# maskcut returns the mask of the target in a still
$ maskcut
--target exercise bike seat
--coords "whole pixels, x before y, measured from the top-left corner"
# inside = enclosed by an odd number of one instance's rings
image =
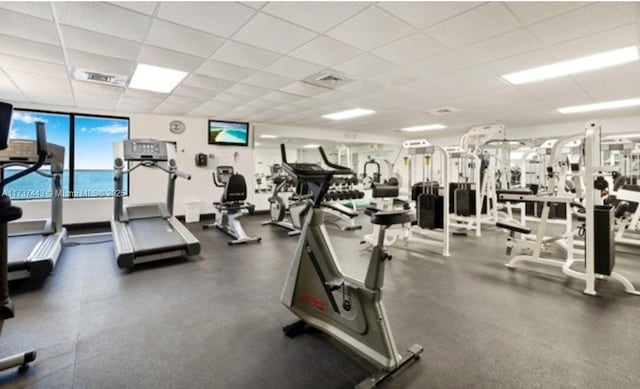
[[[7,223],[21,218],[22,216],[22,209],[17,207],[12,206],[8,206],[1,209],[0,210],[0,223]]]
[[[531,234],[532,230],[528,227],[504,222],[497,222],[496,225],[497,227],[524,234]]]
[[[392,211],[388,211],[366,212],[370,217],[371,224],[374,224],[388,226],[396,224],[403,224],[412,222],[411,214],[406,210],[396,210]]]

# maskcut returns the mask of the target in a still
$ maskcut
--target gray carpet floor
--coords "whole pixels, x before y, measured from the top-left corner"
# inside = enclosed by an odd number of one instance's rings
[[[0,387],[19,388],[349,388],[369,375],[369,370],[320,333],[304,334],[291,340],[282,334],[281,326],[296,319],[278,300],[297,240],[278,227],[259,225],[266,216],[252,216],[243,221],[250,235],[262,235],[262,243],[228,248],[225,237],[219,230],[201,230],[199,223],[188,226],[202,241],[202,255],[190,260],[171,260],[143,265],[129,272],[117,268],[110,243],[66,247],[54,273],[42,284],[19,282],[11,284],[17,317],[6,322],[0,343],[0,356],[36,348],[39,357],[27,373],[19,376],[15,370],[0,374]],[[482,237],[453,237],[450,257],[444,258],[417,245],[389,250],[394,259],[388,263],[383,298],[399,348],[418,343],[425,347],[421,360],[384,383],[390,388],[640,388],[640,297],[626,295],[619,286],[611,282],[600,283],[601,297],[584,296],[581,283],[563,276],[558,269],[540,266],[512,271],[503,266],[507,259],[504,252],[505,233],[487,230]],[[371,229],[364,218],[365,229],[348,233],[329,228],[344,271],[355,277],[363,277],[369,254],[359,243],[361,235]],[[618,255],[617,268],[640,287],[640,256],[636,247]],[[72,240],[98,241],[109,237],[99,236]]]

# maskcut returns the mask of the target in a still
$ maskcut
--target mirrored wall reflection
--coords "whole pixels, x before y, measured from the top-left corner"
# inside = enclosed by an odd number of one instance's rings
[[[273,135],[256,133],[254,145],[255,167],[255,197],[256,209],[265,210],[269,208],[269,198],[275,195],[282,197],[286,201],[295,191],[295,183],[287,180],[285,172],[281,168],[282,159],[279,144],[284,143],[287,149],[287,157],[289,161],[299,162],[318,163],[322,164],[322,160],[317,148],[322,146],[331,162],[350,167],[356,175],[358,182],[354,187],[360,188],[365,177],[374,182],[383,182],[396,171],[404,169],[401,154],[402,148],[401,144],[383,144],[360,142],[344,142]]]

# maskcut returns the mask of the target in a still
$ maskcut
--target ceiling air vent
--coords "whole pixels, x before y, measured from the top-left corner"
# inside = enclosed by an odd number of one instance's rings
[[[72,71],[72,76],[75,80],[95,83],[105,85],[122,87],[126,86],[127,76],[109,74],[78,68],[74,68]]]
[[[302,80],[302,82],[316,86],[330,89],[334,89],[352,82],[356,80],[347,77],[343,74],[338,72],[332,71],[323,71],[312,75]]]
[[[432,115],[439,116],[446,115],[452,113],[461,111],[461,109],[450,106],[446,106],[448,107],[444,107],[432,109],[425,111],[426,112]]]

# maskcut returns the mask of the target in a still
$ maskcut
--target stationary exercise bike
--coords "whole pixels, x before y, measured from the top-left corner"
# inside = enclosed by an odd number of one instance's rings
[[[252,237],[248,236],[238,218],[246,214],[253,214],[255,206],[247,201],[247,191],[246,182],[243,176],[234,172],[233,166],[218,166],[216,170],[212,175],[215,186],[224,188],[220,202],[214,202],[215,214],[215,223],[204,225],[202,229],[206,229],[215,227],[225,232],[234,239],[226,242],[227,244],[232,245],[261,241],[261,237]]]
[[[309,186],[311,197],[304,201],[307,211],[293,261],[281,297],[281,302],[301,319],[283,327],[286,336],[296,336],[309,327],[317,329],[334,338],[375,366],[379,370],[359,384],[357,388],[370,388],[381,382],[409,362],[418,359],[423,349],[419,344],[409,348],[409,355],[403,358],[397,350],[382,301],[382,292],[385,264],[392,257],[384,251],[383,244],[385,231],[390,225],[407,223],[411,221],[408,211],[381,211],[371,208],[368,213],[372,223],[380,227],[364,281],[353,279],[342,273],[324,225],[324,212],[321,205],[334,175],[354,174],[350,169],[330,162],[323,149],[319,148],[320,153],[329,170],[313,163],[287,163],[285,146],[281,144],[281,150],[284,170]]]
[[[299,184],[297,192],[299,193],[294,194],[289,198],[290,204],[288,210],[284,200],[277,194],[292,184],[289,176],[286,175],[281,165],[276,165],[271,166],[271,174],[274,185],[274,189],[272,195],[268,200],[270,204],[269,206],[270,220],[263,222],[262,225],[276,225],[289,231],[287,235],[292,236],[299,235],[301,228],[303,215],[302,212],[305,208],[300,201],[305,197],[301,191],[302,188]],[[287,210],[289,220],[285,220],[287,217]]]
[[[30,167],[0,181],[0,334],[5,320],[14,318],[14,306],[9,296],[8,285],[8,223],[22,218],[22,209],[11,205],[11,199],[3,193],[5,186],[14,181],[36,171],[43,166],[47,158],[47,144],[45,130],[45,124],[41,122],[36,122],[36,132],[37,140],[35,144],[37,159]],[[19,367],[19,373],[28,370],[28,364],[36,359],[36,351],[30,351],[1,359],[0,360],[0,372],[11,368]],[[0,102],[0,150],[6,150],[13,108],[10,104]]]

